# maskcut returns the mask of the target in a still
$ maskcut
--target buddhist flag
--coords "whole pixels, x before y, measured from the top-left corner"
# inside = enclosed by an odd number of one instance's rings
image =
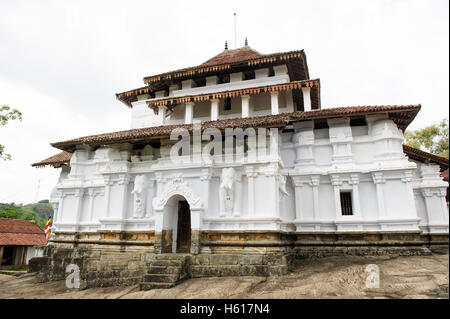
[[[44,228],[44,231],[46,239],[49,239],[50,233],[50,227],[52,219],[52,217],[50,216]]]

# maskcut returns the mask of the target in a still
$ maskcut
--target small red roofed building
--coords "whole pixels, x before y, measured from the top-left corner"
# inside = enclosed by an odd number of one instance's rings
[[[44,231],[33,221],[20,220],[5,218],[0,218],[0,267],[4,268],[11,267],[17,267],[27,265],[30,259],[34,257],[38,257],[42,256],[44,248],[47,244]]]

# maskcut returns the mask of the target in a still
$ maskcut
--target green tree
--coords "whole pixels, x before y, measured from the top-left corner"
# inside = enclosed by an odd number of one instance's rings
[[[434,124],[421,129],[416,130],[412,131],[405,131],[405,144],[406,144],[412,147],[417,148],[430,153],[444,157],[449,158],[449,119],[444,117],[439,124]]]
[[[3,126],[7,124],[9,120],[22,120],[22,114],[19,110],[15,109],[11,109],[8,105],[2,105],[0,108],[0,125]],[[5,148],[1,143],[0,145],[0,159],[6,160],[10,160],[11,156],[5,152]]]

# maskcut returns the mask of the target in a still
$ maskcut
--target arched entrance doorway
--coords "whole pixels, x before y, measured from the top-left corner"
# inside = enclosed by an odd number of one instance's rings
[[[197,197],[187,183],[180,177],[170,180],[161,194],[154,198],[152,203],[155,215],[155,233],[154,252],[158,254],[163,253],[185,253],[198,254],[200,250],[201,214],[203,207],[201,198]]]
[[[178,203],[178,214],[177,219],[176,246],[175,251],[178,253],[189,253],[191,246],[191,217],[190,210],[188,202],[184,200],[182,202],[181,199]]]
[[[161,253],[190,253],[191,245],[191,215],[190,206],[187,200],[181,195],[173,195],[167,202],[163,209],[162,216],[161,249]]]

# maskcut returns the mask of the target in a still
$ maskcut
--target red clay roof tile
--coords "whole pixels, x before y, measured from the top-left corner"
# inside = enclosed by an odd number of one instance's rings
[[[12,219],[4,218],[0,218],[0,246],[8,246],[12,245],[21,246],[45,246],[47,242],[44,231],[36,224],[30,221]]]

